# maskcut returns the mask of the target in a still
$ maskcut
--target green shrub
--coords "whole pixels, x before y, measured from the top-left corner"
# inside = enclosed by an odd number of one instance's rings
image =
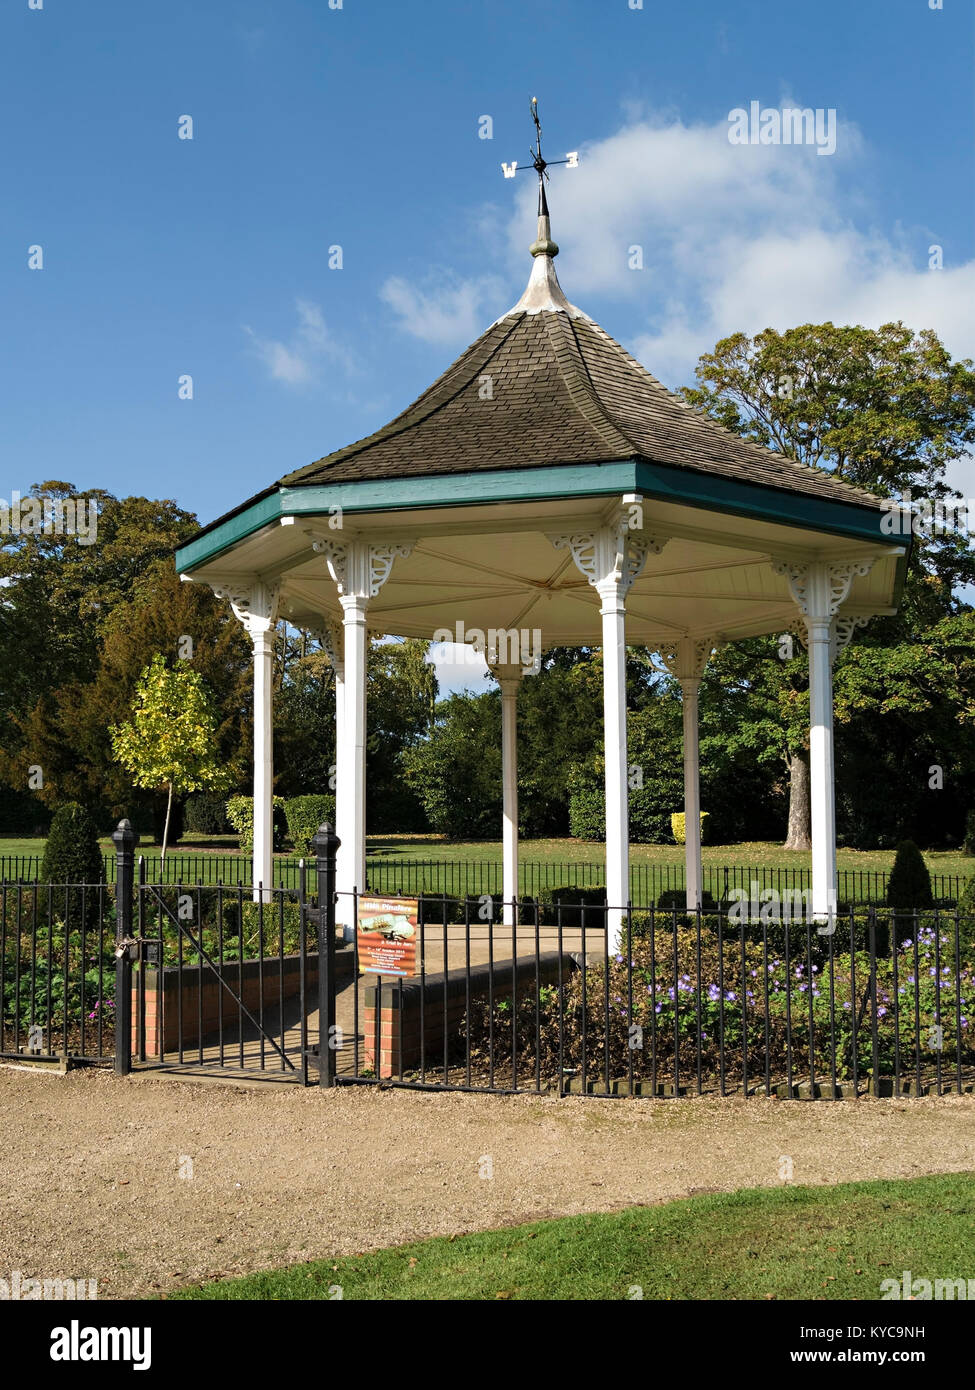
[[[187,799],[184,809],[184,823],[185,831],[194,834],[214,835],[227,834],[230,828],[227,817],[226,802],[224,798],[203,793],[191,796]]]
[[[959,921],[959,945],[962,958],[969,963],[975,960],[975,877],[971,877],[966,884],[957,906]]]
[[[98,885],[105,881],[103,861],[94,825],[87,811],[79,803],[69,802],[58,808],[53,817],[42,863],[41,882],[57,885]],[[52,910],[57,917],[64,913],[66,922],[79,923],[84,903],[86,925],[92,925],[98,916],[98,895],[94,893],[83,894],[79,889],[73,887],[70,892],[52,894]]]
[[[560,921],[563,928],[578,928],[584,924],[587,928],[601,929],[605,927],[607,898],[606,887],[599,885],[587,888],[571,885],[543,888],[538,897],[540,924],[555,925]]]
[[[86,810],[79,803],[69,802],[58,808],[53,817],[42,864],[41,878],[44,883],[69,884],[101,884],[105,879],[102,856],[94,826]]]
[[[970,915],[975,916],[975,875],[966,884],[959,899],[958,910],[960,915]]]
[[[887,902],[890,907],[901,910],[909,910],[929,908],[934,904],[929,872],[919,848],[913,841],[905,840],[898,844],[887,888]]]
[[[226,814],[231,826],[238,833],[240,850],[246,854],[253,851],[253,797],[235,796],[226,801]],[[273,847],[276,852],[282,848],[286,829],[284,814],[284,801],[282,797],[275,796],[272,800],[273,810]]]
[[[662,925],[604,964],[596,952],[585,969],[570,968],[561,991],[551,987],[526,991],[513,1010],[508,999],[472,1001],[467,1033],[473,1061],[481,1066],[492,1048],[495,1062],[516,1052],[521,1077],[537,1065],[540,1076],[559,1083],[584,1060],[589,1080],[627,1078],[669,1082],[679,1068],[682,1083],[691,1087],[697,1066],[711,1083],[723,1072],[731,1085],[744,1084],[743,1054],[747,1055],[749,1084],[762,1083],[766,1069],[773,1085],[791,1072],[794,1081],[812,1069],[821,1082],[835,1070],[838,1081],[865,1077],[873,1064],[873,1035],[876,1027],[878,1075],[890,1075],[897,1057],[906,1073],[915,1061],[929,1069],[933,1056],[923,1042],[937,1025],[947,1056],[960,1046],[963,1056],[972,1057],[973,1030],[966,1001],[959,1026],[957,1004],[975,997],[975,973],[970,967],[954,968],[949,922],[935,923],[932,916],[898,943],[896,969],[890,955],[876,961],[876,1017],[870,1011],[871,962],[865,951],[836,948],[826,969],[794,954],[788,963],[777,947],[726,935]]]
[[[308,794],[291,798],[283,804],[289,836],[295,851],[300,856],[307,856],[310,852],[312,839],[321,825],[327,823],[334,826],[335,818],[335,794]]]
[[[274,901],[260,906],[249,900],[241,901],[237,898],[223,901],[223,959],[256,959],[262,954],[276,957],[280,951],[287,955],[297,954],[300,950],[301,915],[299,902],[290,898],[283,899],[276,897]],[[209,936],[205,936],[203,944],[207,950],[211,949]],[[314,949],[314,943],[310,942],[309,949]]]
[[[686,889],[666,889],[660,895],[657,902],[658,909],[670,912],[675,910],[686,913],[687,903]],[[710,892],[702,889],[701,900],[702,910],[713,912],[717,910],[717,904]]]
[[[604,797],[603,787],[593,784],[585,783],[580,780],[573,786],[570,780],[569,807],[569,832],[575,838],[586,840],[602,840],[605,834]]]
[[[686,843],[686,829],[685,812],[671,814],[671,828],[675,844],[682,845]],[[708,843],[708,832],[709,812],[699,812],[700,820],[700,826],[701,844]]]
[[[975,856],[975,809],[968,811],[966,821],[965,832],[962,850],[965,855]]]

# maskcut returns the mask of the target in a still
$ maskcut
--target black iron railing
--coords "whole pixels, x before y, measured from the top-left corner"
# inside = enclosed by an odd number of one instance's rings
[[[426,892],[443,893],[453,897],[496,895],[503,891],[501,861],[424,858],[391,858],[375,856],[367,860],[367,886],[370,891],[409,895]],[[145,882],[202,886],[249,887],[251,880],[251,858],[244,854],[172,852],[164,862],[155,856],[144,858]],[[778,894],[811,892],[811,869],[740,864],[718,865],[704,863],[702,888],[715,903],[744,892],[750,899],[772,888]],[[594,860],[525,861],[519,865],[519,893],[535,899],[563,887],[594,888],[605,883],[604,865]],[[633,902],[658,904],[662,894],[685,890],[685,870],[682,863],[636,863],[631,864],[630,889]],[[859,869],[838,871],[838,902],[848,906],[885,905],[889,872]],[[0,882],[11,884],[40,882],[43,857],[27,855],[0,856]],[[969,879],[963,875],[931,874],[933,899],[943,907],[957,904]],[[274,861],[274,887],[297,891],[301,860],[296,857],[277,857]],[[115,855],[104,857],[104,883],[115,883]]]
[[[354,945],[356,977],[363,968],[369,983],[356,1010],[352,1040],[337,1082],[465,1090],[574,1092],[603,1095],[761,1094],[815,1099],[975,1090],[975,918],[941,912],[899,913],[873,908],[840,914],[831,922],[793,914],[795,899],[766,903],[754,918],[744,905],[729,912],[662,912],[647,904],[613,914],[603,904],[561,902],[552,909],[522,902],[507,913],[519,923],[498,921],[501,904],[429,895],[400,932],[414,937],[415,963],[405,975],[380,974],[369,947]]]

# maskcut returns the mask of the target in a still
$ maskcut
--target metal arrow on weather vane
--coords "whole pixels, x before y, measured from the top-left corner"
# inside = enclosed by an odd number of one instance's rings
[[[542,132],[537,112],[537,98],[533,97],[531,101],[531,112],[536,131],[535,148],[529,147],[532,161],[531,166],[523,166],[524,168],[533,167],[538,174],[540,185],[543,179],[547,179],[546,169],[552,165],[563,164],[569,167],[578,167],[579,161],[578,151],[569,152],[564,159],[547,161],[543,158],[541,150],[541,136]],[[519,167],[517,161],[513,161],[509,164],[502,161],[502,170],[505,178],[513,178],[517,172]]]

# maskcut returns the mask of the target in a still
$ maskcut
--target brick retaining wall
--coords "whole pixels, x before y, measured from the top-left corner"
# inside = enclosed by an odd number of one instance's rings
[[[223,970],[224,986],[209,965],[202,965],[202,1039],[217,1033],[222,1018],[224,1030],[236,1029],[241,1014],[235,994],[240,996],[246,1009],[259,1020],[263,992],[264,1025],[271,1034],[281,1031],[278,1016],[280,1000],[290,1001],[300,996],[300,955],[264,958],[263,963],[255,959],[244,961],[240,974],[238,962],[224,962]],[[179,996],[182,983],[182,1047],[187,1048],[200,1044],[200,966],[184,966],[181,973],[177,967],[145,968],[145,1044],[147,1057],[160,1056],[160,1036],[164,1052],[176,1051],[180,1044]],[[306,994],[309,1012],[317,1009],[318,955],[310,952],[306,958]],[[343,989],[352,977],[352,951],[336,950],[337,989]],[[134,977],[132,992],[132,1045],[134,1055],[138,1055],[138,981]],[[160,1035],[160,973],[162,977],[162,1029]]]
[[[448,1041],[459,1036],[467,1006],[467,970],[457,969],[442,973],[382,984],[380,1007],[380,1077],[389,1078],[419,1068],[421,1060],[420,1010],[422,997],[425,1068],[432,1070],[443,1065],[445,1029]],[[364,1031],[364,1070],[375,1070],[376,1000],[378,987],[374,984],[365,988]],[[492,967],[487,963],[470,967],[470,998],[472,1003],[486,1001],[491,983]],[[493,991],[495,1000],[512,998],[513,960],[493,962]],[[518,960],[513,983],[519,997],[536,988],[536,959],[533,955]],[[560,954],[554,951],[539,954],[537,976],[540,986],[558,983]],[[561,958],[564,979],[575,964],[567,954]],[[402,1008],[402,1058],[400,1052],[400,1013]]]

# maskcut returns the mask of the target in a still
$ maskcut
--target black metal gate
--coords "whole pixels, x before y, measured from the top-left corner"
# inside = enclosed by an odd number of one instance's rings
[[[139,839],[125,821],[116,833],[118,901],[116,961],[116,1070],[125,1075],[134,1067],[330,1085],[334,1076],[334,1048],[321,1049],[321,1037],[334,1038],[335,989],[334,854],[337,838],[324,826],[312,844],[316,854],[310,895],[302,862],[297,889],[149,883],[141,870],[136,878],[135,849]]]

